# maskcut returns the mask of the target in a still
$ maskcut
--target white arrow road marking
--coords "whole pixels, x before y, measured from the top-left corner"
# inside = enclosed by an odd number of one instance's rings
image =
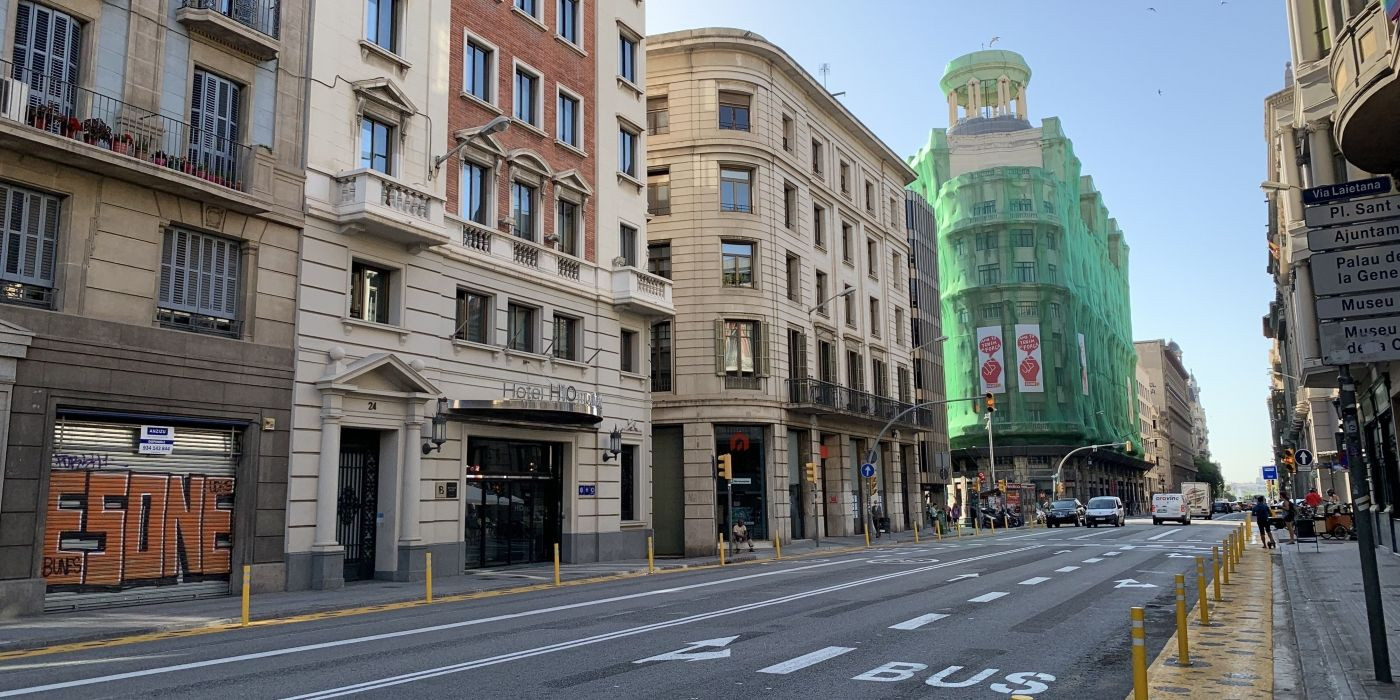
[[[1048,577],[1035,577],[1028,579],[1021,582],[1017,585],[1035,585],[1051,579]]]
[[[1103,561],[1103,559],[1095,557],[1096,558],[1090,558],[1082,561],[1084,563],[1097,563]]]
[[[967,602],[983,603],[990,602],[1005,596],[1008,595],[1008,592],[991,592],[971,599]]]
[[[1166,531],[1150,537],[1149,536],[1148,541],[1156,541],[1177,532],[1181,531],[1182,528],[1173,528]]]
[[[969,573],[965,574],[959,575],[949,579],[948,581],[952,582],[965,579],[978,577],[980,575],[977,573]]]
[[[1192,555],[1173,552],[1169,552],[1165,554],[1169,558],[1194,558],[1194,556]]]
[[[1079,569],[1079,566],[1067,566],[1054,570],[1058,573],[1066,573],[1074,571]]]
[[[930,613],[890,626],[889,629],[910,630],[915,630],[929,623],[948,617],[948,615],[944,614]]]
[[[638,664],[655,661],[692,661],[726,658],[731,655],[731,649],[725,648],[718,651],[697,651],[700,649],[710,647],[724,647],[739,637],[731,636],[688,643],[686,648],[634,661],[633,663]]]
[[[1158,587],[1154,584],[1146,583],[1140,583],[1134,579],[1128,578],[1129,579],[1115,580],[1118,585],[1114,588],[1147,588]]]
[[[835,646],[831,646],[758,670],[759,673],[782,675],[788,674],[855,650],[855,648]]]

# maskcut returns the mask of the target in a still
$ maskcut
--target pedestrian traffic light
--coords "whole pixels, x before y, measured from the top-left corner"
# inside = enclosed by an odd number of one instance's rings
[[[818,480],[818,464],[811,462],[805,464],[806,479],[809,483],[816,484]]]
[[[985,404],[987,412],[991,413],[995,412],[995,398],[993,393],[989,392],[985,394]]]
[[[732,456],[729,454],[722,454],[717,457],[718,472],[718,476],[726,480],[732,480]]]

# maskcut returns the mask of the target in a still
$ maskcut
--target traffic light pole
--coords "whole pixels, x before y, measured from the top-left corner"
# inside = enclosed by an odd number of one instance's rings
[[[996,474],[996,470],[994,454],[993,429],[993,421],[994,411],[987,410],[987,429],[990,470],[991,475],[990,486],[995,489],[998,483]]]
[[[1363,589],[1368,621],[1374,673],[1377,681],[1391,684],[1392,680],[1375,549],[1375,537],[1367,463],[1361,458],[1361,435],[1358,421],[1354,381],[1346,364],[1338,368],[1339,391],[1347,464],[1351,471],[1354,523],[1358,541]]]
[[[1054,473],[1052,485],[1052,501],[1060,497],[1060,488],[1063,467],[1070,456],[1082,451],[1103,448],[1126,447],[1130,446],[1131,442],[1119,442],[1112,443],[1089,445],[1076,448],[1066,453],[1059,462]]]
[[[931,401],[914,404],[904,409],[889,419],[878,434],[868,453],[866,461],[872,464],[876,463],[876,456],[881,442],[888,431],[895,422],[918,409],[958,402],[978,400],[982,397],[964,397]],[[863,495],[860,500],[862,500],[865,487],[862,483],[859,488],[859,493]],[[862,515],[862,523],[866,516]],[[861,478],[857,473],[857,479]]]

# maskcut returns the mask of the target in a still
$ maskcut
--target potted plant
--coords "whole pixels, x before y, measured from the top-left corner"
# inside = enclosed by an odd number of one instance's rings
[[[192,175],[195,174],[196,167],[194,162],[187,158],[182,160],[182,169],[184,173]]]
[[[51,125],[55,125],[59,121],[61,114],[57,104],[53,102],[49,102],[42,105],[34,105],[29,108],[29,120],[32,126],[41,130],[50,130]]]
[[[69,138],[78,138],[81,131],[81,124],[77,118],[69,115],[63,122],[63,135]]]
[[[113,151],[122,154],[130,154],[134,141],[133,135],[128,132],[123,134],[117,139],[113,141],[111,145]]]
[[[89,144],[97,145],[110,143],[112,136],[111,128],[102,120],[97,118],[89,118],[81,123],[84,134],[84,141]]]
[[[157,150],[154,155],[152,160],[154,164],[161,167],[166,167],[168,160],[166,154],[161,150]]]

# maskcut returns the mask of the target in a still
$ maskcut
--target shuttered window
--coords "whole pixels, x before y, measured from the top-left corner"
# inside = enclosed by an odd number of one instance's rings
[[[31,89],[29,100],[31,105],[54,103],[64,115],[74,116],[75,111],[78,65],[81,43],[81,24],[70,15],[26,1],[20,1],[16,8],[15,38],[13,48],[14,77],[28,83]]]
[[[227,334],[237,334],[240,257],[240,247],[238,242],[209,235],[178,229],[170,229],[165,232],[161,263],[161,275],[159,304],[163,314],[161,320],[168,325]]]
[[[723,375],[758,377],[767,376],[769,372],[767,348],[764,339],[764,328],[762,322],[745,320],[715,320],[716,344],[716,374]]]
[[[60,211],[60,201],[57,197],[0,182],[0,300],[47,305],[54,282],[54,272]]]
[[[241,87],[232,81],[202,70],[195,70],[191,95],[191,115],[190,156],[198,167],[230,180],[238,180],[236,157],[240,126]]]

